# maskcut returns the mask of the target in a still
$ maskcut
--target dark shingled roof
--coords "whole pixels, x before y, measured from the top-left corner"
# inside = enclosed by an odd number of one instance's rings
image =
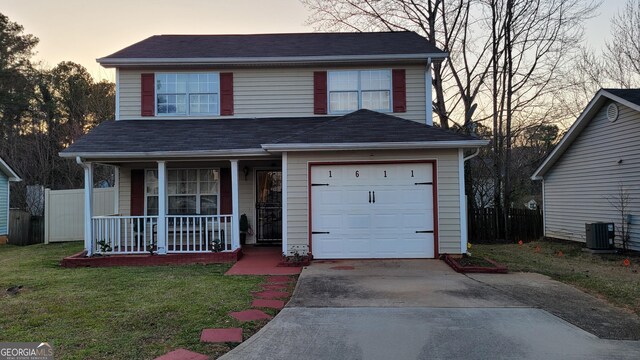
[[[632,89],[616,89],[610,88],[612,89],[603,89],[603,90],[621,98],[628,101],[640,106],[640,88]]]
[[[440,54],[444,57],[445,53],[431,44],[423,37],[413,32],[372,32],[370,33],[299,33],[277,34],[233,35],[161,35],[153,36],[123,49],[101,59],[157,58],[229,58],[331,56],[383,55],[398,54]]]
[[[110,121],[102,123],[64,150],[62,154],[173,152],[260,149],[262,144],[372,143],[426,141],[462,141],[479,140],[474,137],[458,134],[435,127],[368,110],[360,110],[343,116],[280,118],[272,118],[173,120],[142,120]]]
[[[279,139],[275,143],[292,144],[345,143],[374,143],[420,141],[454,141],[477,140],[477,138],[448,131],[435,127],[390,115],[369,110],[359,110],[352,113],[326,120],[315,126]]]

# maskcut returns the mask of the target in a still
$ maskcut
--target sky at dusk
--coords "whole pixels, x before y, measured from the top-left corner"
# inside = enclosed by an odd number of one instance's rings
[[[52,67],[61,61],[73,61],[84,65],[94,77],[115,80],[114,72],[97,65],[95,59],[112,53],[131,44],[155,34],[220,34],[243,33],[312,32],[312,27],[304,25],[309,13],[298,0],[110,0],[0,0],[0,11],[13,21],[25,26],[25,32],[33,34],[40,39],[36,57],[46,67]],[[609,22],[612,16],[623,7],[625,0],[604,0],[596,17],[586,22],[585,37],[588,45],[595,49],[602,47],[609,33]]]

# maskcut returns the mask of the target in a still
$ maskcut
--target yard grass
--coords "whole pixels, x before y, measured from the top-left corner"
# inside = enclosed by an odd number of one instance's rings
[[[223,275],[230,265],[193,265],[146,267],[82,268],[71,269],[61,268],[58,263],[64,257],[80,251],[83,246],[79,243],[21,246],[0,245],[0,341],[38,342],[47,341],[54,344],[56,359],[152,359],[174,349],[183,347],[215,358],[230,350],[230,346],[199,343],[201,329],[213,327],[243,327],[245,338],[256,332],[265,323],[241,323],[228,316],[228,312],[250,309],[251,291],[258,290],[262,277],[253,276],[232,277]],[[20,284],[24,288],[16,295],[7,294],[6,289]]]
[[[582,251],[583,244],[572,242],[544,240],[520,244],[497,244],[493,245],[473,244],[471,252],[474,256],[481,256],[490,258],[507,266],[510,272],[534,272],[546,275],[556,280],[573,285],[589,293],[605,299],[618,306],[626,308],[640,315],[640,255],[602,254],[592,254]],[[627,257],[630,261],[630,265],[625,267],[624,262]]]

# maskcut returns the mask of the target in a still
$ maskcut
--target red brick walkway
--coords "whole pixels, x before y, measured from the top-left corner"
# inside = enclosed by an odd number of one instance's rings
[[[281,247],[253,247],[245,245],[242,249],[243,255],[241,259],[237,262],[227,271],[225,275],[295,275],[300,274],[302,267],[279,267],[278,265],[282,260]]]

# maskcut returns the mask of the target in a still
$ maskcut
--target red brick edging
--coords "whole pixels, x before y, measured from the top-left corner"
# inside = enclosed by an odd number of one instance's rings
[[[86,257],[86,251],[64,258],[61,262],[61,266],[66,268],[89,267],[135,266],[179,265],[188,264],[204,264],[227,263],[236,263],[242,256],[242,250],[238,249],[232,252],[178,254],[156,255],[115,255]]]

